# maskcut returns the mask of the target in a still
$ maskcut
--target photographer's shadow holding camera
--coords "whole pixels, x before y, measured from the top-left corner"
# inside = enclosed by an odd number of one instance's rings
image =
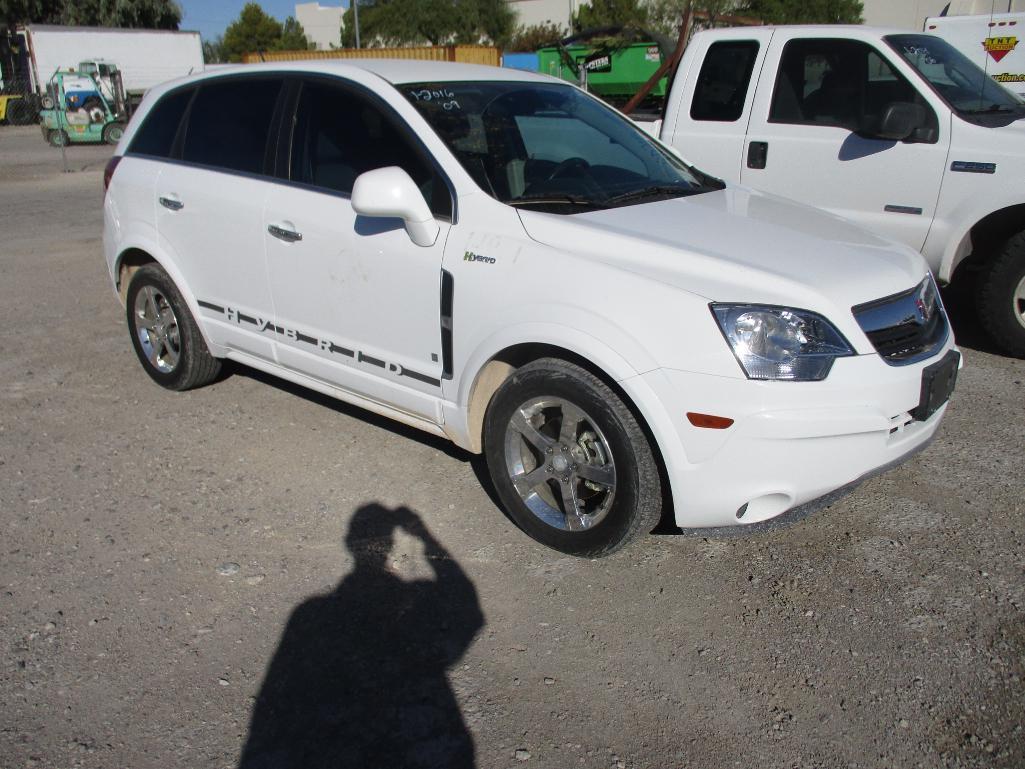
[[[459,660],[484,622],[475,589],[465,573],[410,509],[366,505],[355,512],[345,541],[355,559],[355,569],[330,593],[307,600],[293,612],[259,693],[239,769],[278,769],[442,767],[458,769],[474,767],[474,748],[445,672]],[[386,564],[398,528],[421,540],[435,579],[407,581],[390,572]]]

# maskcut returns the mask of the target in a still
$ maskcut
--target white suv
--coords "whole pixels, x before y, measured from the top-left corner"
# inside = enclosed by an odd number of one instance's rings
[[[546,545],[577,555],[602,555],[651,529],[670,506],[682,528],[763,522],[903,459],[929,442],[942,418],[961,360],[923,257],[830,215],[706,176],[615,112],[573,86],[538,75],[467,65],[377,60],[249,66],[177,81],[150,92],[107,169],[104,246],[110,274],[124,304],[133,344],[146,371],[159,385],[181,390],[212,381],[223,358],[241,362],[449,439],[471,452],[484,452],[498,496],[522,530]]]

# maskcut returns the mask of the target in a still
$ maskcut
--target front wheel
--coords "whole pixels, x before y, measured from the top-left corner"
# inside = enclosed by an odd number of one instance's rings
[[[50,129],[47,134],[47,141],[51,146],[58,147],[67,146],[69,143],[69,138],[67,133],[62,129]]]
[[[133,346],[144,369],[152,379],[165,388],[179,391],[198,387],[213,381],[220,371],[220,361],[211,355],[192,315],[180,292],[165,271],[159,265],[149,264],[136,271],[128,288],[126,299],[126,313]]]
[[[530,536],[544,545],[569,554],[588,557],[605,556],[654,528],[660,521],[662,498],[659,474],[649,441],[631,411],[607,384],[581,367],[558,359],[541,359],[516,370],[494,395],[485,417],[484,444],[487,465],[498,496],[514,522]]]
[[[981,276],[977,285],[977,308],[982,323],[994,341],[1007,353],[1016,357],[1025,358],[1025,232],[1020,232],[1009,239]]]
[[[107,124],[103,129],[102,136],[103,142],[109,145],[116,145],[121,139],[124,133],[125,126],[121,123],[113,122]]]

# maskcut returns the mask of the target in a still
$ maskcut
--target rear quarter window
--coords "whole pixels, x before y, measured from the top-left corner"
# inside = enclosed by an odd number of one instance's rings
[[[128,150],[129,153],[161,158],[171,157],[174,141],[183,116],[194,93],[192,88],[173,92],[164,96],[146,115],[142,124],[136,133]]]

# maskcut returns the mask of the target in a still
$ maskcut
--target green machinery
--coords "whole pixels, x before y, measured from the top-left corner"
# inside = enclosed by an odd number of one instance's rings
[[[583,86],[589,91],[607,101],[614,103],[625,102],[636,93],[661,65],[663,58],[662,46],[655,41],[625,42],[613,38],[585,43],[567,40],[559,44],[538,49],[539,72],[558,77]],[[667,77],[662,77],[649,96],[657,100],[664,99],[667,88]]]
[[[40,125],[44,138],[53,146],[63,146],[80,143],[99,143],[116,144],[122,136],[128,119],[127,107],[120,72],[114,69],[109,78],[102,80],[95,75],[75,70],[57,71],[49,81],[40,116]]]

